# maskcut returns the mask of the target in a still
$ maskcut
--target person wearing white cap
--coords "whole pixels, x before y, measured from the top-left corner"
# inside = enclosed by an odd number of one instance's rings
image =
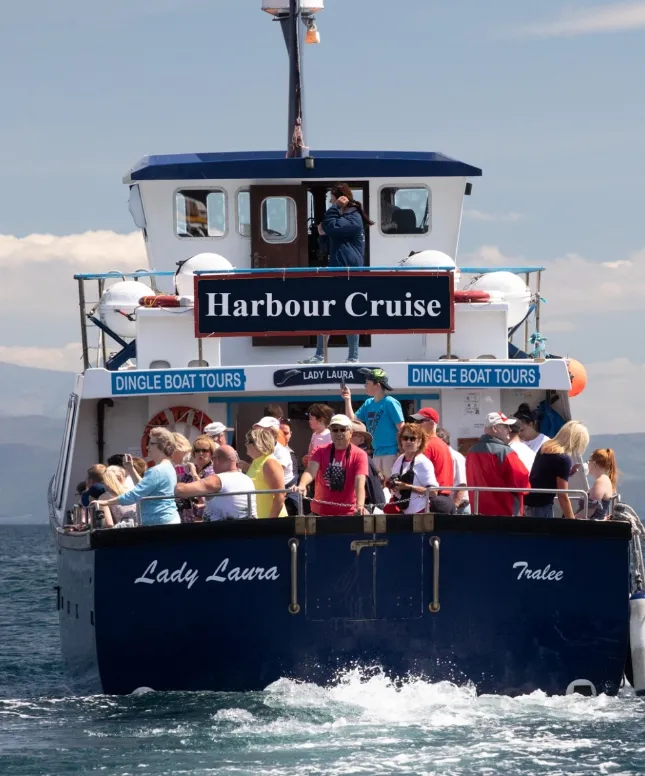
[[[213,422],[206,426],[203,433],[212,438],[214,442],[221,446],[228,445],[227,433],[232,432],[234,429],[226,427],[222,422]]]
[[[469,487],[493,487],[516,488],[517,492],[494,492],[480,491],[477,497],[474,491],[470,492],[470,503],[474,514],[497,516],[510,516],[522,514],[523,494],[530,489],[529,473],[517,454],[509,445],[510,433],[509,428],[516,423],[516,418],[510,418],[499,412],[492,412],[487,415],[483,435],[471,448],[466,457],[466,479]]]
[[[265,428],[270,430],[275,437],[276,443],[273,455],[283,467],[284,471],[284,475],[285,487],[290,487],[295,484],[295,480],[293,468],[293,462],[290,454],[286,447],[278,441],[280,433],[280,421],[276,418],[272,416],[264,416],[258,422],[254,424],[254,428]]]
[[[305,495],[307,486],[315,480],[315,493],[312,502],[312,511],[318,515],[348,515],[365,513],[366,479],[369,470],[367,453],[350,442],[355,429],[351,419],[342,413],[332,416],[329,427],[332,440],[330,444],[319,447],[312,453],[306,470],[293,490]]]

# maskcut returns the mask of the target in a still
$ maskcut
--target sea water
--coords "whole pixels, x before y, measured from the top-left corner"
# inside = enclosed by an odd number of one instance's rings
[[[336,686],[327,688],[281,679],[259,693],[144,693],[125,697],[103,696],[75,698],[66,683],[59,655],[54,545],[46,526],[0,526],[0,776],[64,776],[72,774],[183,776],[241,776],[248,775],[295,776],[389,774],[460,774],[636,774],[645,772],[645,703],[626,690],[617,697],[547,697],[541,692],[518,698],[477,696],[473,688],[413,679],[397,687],[378,671],[356,670],[343,675]],[[213,644],[204,644],[200,655],[177,654],[176,660],[217,660]]]

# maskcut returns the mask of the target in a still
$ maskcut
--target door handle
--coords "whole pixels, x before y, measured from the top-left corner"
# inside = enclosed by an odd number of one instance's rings
[[[359,556],[362,549],[372,547],[384,547],[388,545],[388,539],[380,539],[378,540],[355,540],[350,543],[350,550],[354,552]]]

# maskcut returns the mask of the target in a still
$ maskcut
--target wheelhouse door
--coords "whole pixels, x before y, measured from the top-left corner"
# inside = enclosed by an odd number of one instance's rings
[[[299,184],[297,185],[251,186],[250,193],[252,267],[265,269],[289,267],[308,267],[307,203],[307,189]],[[304,345],[310,340],[306,337],[269,337],[253,337],[253,344],[257,346]]]

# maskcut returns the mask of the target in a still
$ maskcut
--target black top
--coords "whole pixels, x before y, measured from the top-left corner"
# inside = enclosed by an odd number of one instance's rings
[[[568,482],[572,466],[571,458],[567,454],[550,453],[544,454],[538,450],[530,474],[530,483],[532,488],[557,488],[557,477]],[[532,507],[545,506],[553,502],[554,494],[529,492],[525,498],[525,504]]]

